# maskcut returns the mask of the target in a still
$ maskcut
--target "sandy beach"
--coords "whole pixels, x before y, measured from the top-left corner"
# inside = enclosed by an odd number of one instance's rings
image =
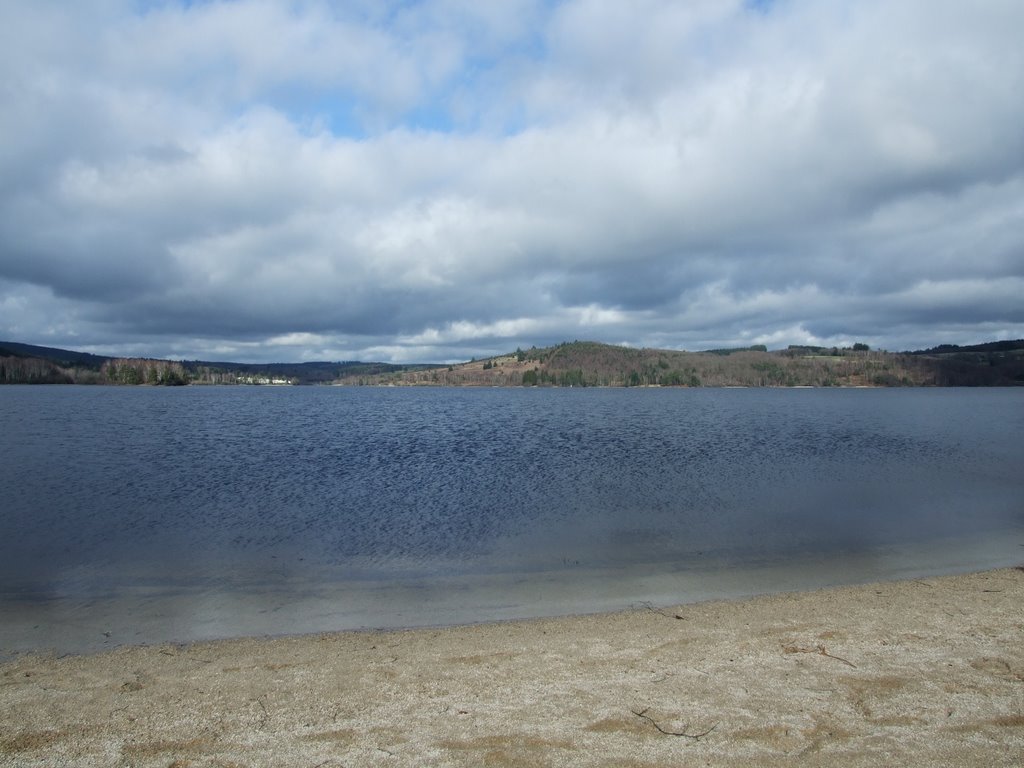
[[[1024,570],[1006,569],[982,573],[667,607],[645,605],[620,613],[437,629],[230,640],[184,646],[127,647],[95,655],[62,657],[25,654],[0,665],[0,766],[310,766],[639,766],[814,765],[1019,766],[1024,759]]]

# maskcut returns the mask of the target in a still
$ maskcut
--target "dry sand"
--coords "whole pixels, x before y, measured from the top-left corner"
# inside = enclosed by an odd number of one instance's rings
[[[1019,766],[1024,764],[1024,571],[1008,569],[985,573],[665,608],[643,607],[623,613],[440,629],[225,641],[198,645],[124,648],[103,654],[57,658],[29,654],[0,665],[0,766],[175,766],[629,766],[810,765]]]

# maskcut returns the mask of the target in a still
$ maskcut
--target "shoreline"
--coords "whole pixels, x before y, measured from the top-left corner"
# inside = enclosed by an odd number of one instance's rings
[[[581,765],[652,766],[688,764],[776,766],[798,759],[805,765],[1018,765],[1024,744],[1024,570],[1009,568],[978,573],[866,584],[588,615],[493,622],[450,627],[247,638],[180,645],[126,646],[89,655],[59,657],[26,652],[0,665],[0,764],[16,766],[61,764],[154,766],[263,765]]]
[[[418,575],[336,580],[313,571],[304,580],[293,575],[284,582],[214,581],[212,576],[176,586],[159,586],[144,574],[118,573],[124,583],[112,589],[95,589],[102,577],[80,585],[72,579],[46,599],[22,599],[15,593],[0,596],[0,662],[24,653],[93,654],[128,646],[184,645],[230,639],[359,631],[453,628],[487,623],[616,613],[646,604],[662,605],[745,599],[773,593],[803,592],[877,582],[929,578],[1007,568],[1020,563],[1019,531],[1012,535],[941,539],[908,547],[893,546],[865,552],[807,553],[782,560],[753,561],[704,559],[698,567],[667,567],[660,561],[596,567],[529,568],[518,573],[469,571],[441,576]]]

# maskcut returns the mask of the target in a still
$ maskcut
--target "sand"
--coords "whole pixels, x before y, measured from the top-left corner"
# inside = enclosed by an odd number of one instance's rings
[[[87,656],[23,655],[0,665],[0,766],[397,766],[876,766],[1019,766],[1024,764],[1024,570],[1007,569],[976,574],[668,607],[641,606],[621,613],[438,629],[231,640],[184,646],[129,647]]]

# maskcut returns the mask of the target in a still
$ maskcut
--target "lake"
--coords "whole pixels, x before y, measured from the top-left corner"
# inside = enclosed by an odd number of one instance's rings
[[[0,653],[44,647],[74,653],[123,644],[344,629],[435,625],[584,612],[1015,565],[1024,561],[1024,389],[467,389],[235,387],[136,388],[8,385],[0,396]]]

